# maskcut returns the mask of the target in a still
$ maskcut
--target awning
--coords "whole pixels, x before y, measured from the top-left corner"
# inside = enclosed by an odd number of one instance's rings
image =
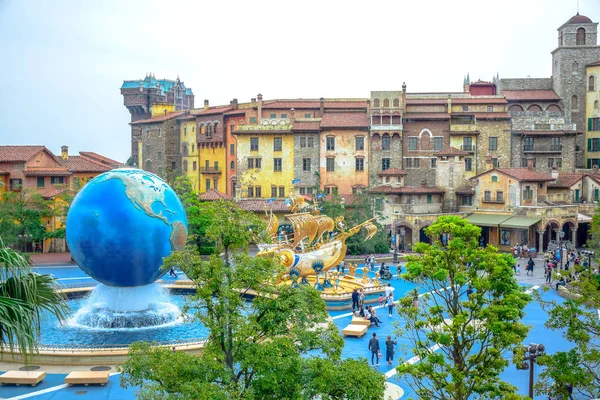
[[[507,220],[501,223],[500,226],[501,227],[509,228],[526,229],[540,221],[540,218],[515,217],[512,217]]]
[[[590,222],[592,221],[592,217],[588,216],[584,214],[579,213],[578,216],[578,221],[581,222]]]
[[[500,223],[512,217],[506,215],[488,214],[472,214],[466,217],[466,218],[471,224],[479,226],[494,227],[498,227]]]

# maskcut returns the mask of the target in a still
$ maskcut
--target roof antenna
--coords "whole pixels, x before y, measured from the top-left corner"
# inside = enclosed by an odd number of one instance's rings
[[[579,0],[577,0],[577,13],[579,16]]]

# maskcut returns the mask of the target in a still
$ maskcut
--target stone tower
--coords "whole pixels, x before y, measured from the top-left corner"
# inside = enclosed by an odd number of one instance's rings
[[[565,110],[565,118],[571,118],[571,122],[576,124],[576,129],[580,131],[585,130],[586,104],[586,65],[600,59],[600,48],[597,44],[597,23],[578,13],[558,28],[558,47],[552,51],[552,78],[554,91],[561,97]],[[580,150],[577,155],[576,167],[584,167],[584,152]],[[577,143],[580,149],[583,150],[583,135],[580,135],[582,143]]]

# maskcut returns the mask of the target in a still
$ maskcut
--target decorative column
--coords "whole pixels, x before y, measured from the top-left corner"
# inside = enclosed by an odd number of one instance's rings
[[[577,227],[570,227],[571,233],[571,241],[574,248],[575,250],[577,243],[576,244],[577,239]]]
[[[561,229],[559,228],[555,228],[557,229],[553,229],[555,233],[556,237],[555,235],[555,240],[558,242],[560,242],[560,233]]]
[[[538,253],[543,253],[544,249],[544,235],[545,231],[541,230],[538,230],[539,244]]]

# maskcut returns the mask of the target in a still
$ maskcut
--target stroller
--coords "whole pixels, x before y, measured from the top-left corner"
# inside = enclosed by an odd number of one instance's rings
[[[379,272],[380,274],[380,278],[384,280],[392,280],[393,276],[390,270],[389,266],[385,265],[381,267]]]

